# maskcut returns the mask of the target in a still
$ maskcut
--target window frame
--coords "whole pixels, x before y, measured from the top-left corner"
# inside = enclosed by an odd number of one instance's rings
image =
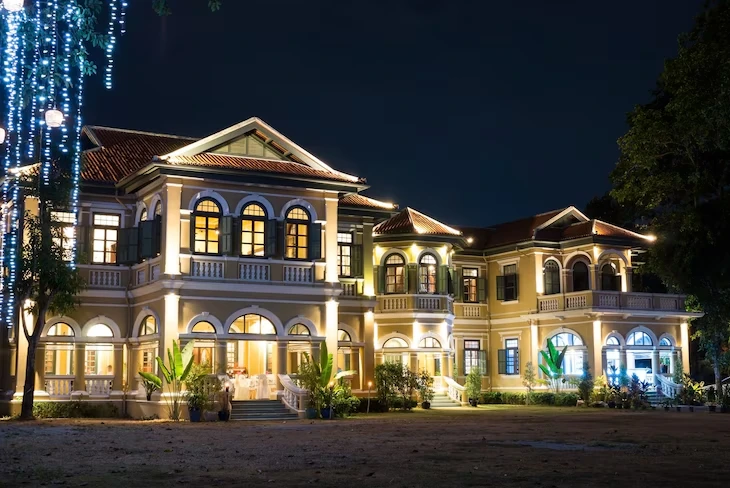
[[[216,200],[210,197],[203,197],[196,202],[191,217],[191,252],[196,255],[209,255],[218,256],[222,255],[221,250],[220,236],[221,228],[221,222],[224,217],[221,204]],[[212,202],[218,208],[218,212],[214,212],[198,210],[198,207],[205,202]],[[205,251],[197,251],[197,242],[205,242]],[[205,234],[205,239],[197,239],[197,230],[204,230]],[[217,240],[213,240],[209,238],[209,233],[214,230],[217,232]],[[198,227],[198,218],[205,218],[205,227]],[[211,224],[210,219],[217,219],[217,227],[211,230]],[[215,241],[216,251],[211,253],[210,247]]]
[[[114,212],[93,212],[91,218],[91,264],[98,265],[117,265],[119,246],[119,235],[122,228],[122,214]],[[97,217],[115,217],[118,222],[116,226],[96,223]],[[97,252],[94,248],[97,241],[103,242],[103,250]],[[96,238],[96,230],[104,230],[104,239],[99,239]],[[97,261],[94,255],[98,252],[103,253],[104,257],[103,261]],[[110,239],[108,233],[110,231],[116,232],[116,238]],[[113,251],[106,251],[108,243],[113,246]],[[108,254],[113,254],[113,260],[107,261]]]
[[[463,287],[462,291],[464,303],[479,303],[478,288],[479,272],[479,268],[462,268],[462,273]],[[474,271],[475,275],[466,275],[467,271]],[[473,291],[473,300],[471,297]]]
[[[465,339],[463,349],[463,366],[464,374],[467,375],[470,373],[472,368],[476,366],[481,371],[480,362],[481,340],[477,339]],[[485,374],[485,371],[480,373]]]
[[[588,291],[591,289],[590,276],[590,271],[589,264],[582,260],[578,260],[574,262],[571,268],[572,276],[572,292],[584,291]],[[580,265],[585,268],[585,287],[580,288],[576,286],[576,267]]]
[[[62,257],[65,262],[71,262],[74,258],[74,241],[76,236],[75,227],[77,220],[77,216],[72,212],[64,210],[51,210],[50,215],[52,224],[60,232],[59,236],[53,238],[54,244],[62,250]],[[70,236],[65,235],[68,228],[72,231]]]
[[[353,260],[354,232],[342,232],[338,231],[337,236],[337,264],[338,276],[343,277],[354,277],[353,268]],[[350,238],[349,242],[341,241],[339,236],[343,236],[347,234]],[[343,264],[345,256],[349,262],[347,265]],[[348,249],[349,254],[346,255],[342,253],[346,249]],[[346,274],[344,271],[345,267],[349,270]]]
[[[418,264],[418,294],[438,294],[438,268],[439,264],[437,257],[432,253],[428,252],[423,254],[419,257]],[[424,259],[432,259],[433,263],[424,263]]]
[[[385,294],[402,294],[406,293],[405,285],[406,263],[407,265],[406,259],[398,253],[391,253],[385,257],[384,263],[385,271]],[[388,263],[389,260],[394,257],[400,260],[400,263]],[[402,269],[399,276],[398,274],[398,268]],[[393,270],[392,276],[389,271]],[[393,278],[392,283],[390,282],[390,278]],[[400,284],[398,278],[400,275]]]
[[[256,201],[251,201],[243,207],[241,211],[240,220],[240,241],[239,252],[241,257],[252,258],[262,258],[266,257],[267,234],[266,223],[269,217],[266,208],[260,203]],[[256,206],[262,211],[263,215],[245,215],[246,210],[252,206]],[[248,221],[251,222],[251,231],[244,230],[244,223]],[[251,254],[246,254],[243,249],[245,245],[251,245]],[[245,242],[245,235],[250,235],[251,239],[250,243]],[[260,254],[255,253],[257,244],[261,246]],[[256,243],[256,237],[260,235],[262,242],[259,244]],[[260,223],[261,231],[256,231],[256,223]]]
[[[287,209],[284,221],[284,259],[288,260],[305,261],[309,259],[309,245],[311,237],[310,232],[312,220],[312,215],[306,208],[300,205],[296,205]],[[296,219],[289,216],[296,210],[302,210],[306,215],[308,219]],[[295,257],[289,257],[290,250],[294,250]],[[294,239],[294,245],[290,245],[290,238]],[[300,256],[300,251],[303,251],[304,257]],[[301,239],[304,239],[304,245],[301,245]],[[299,233],[305,228],[304,234]],[[296,232],[290,233],[292,229]]]
[[[544,295],[553,295],[561,293],[561,269],[559,263],[554,259],[549,259],[545,261],[543,269],[543,287]]]

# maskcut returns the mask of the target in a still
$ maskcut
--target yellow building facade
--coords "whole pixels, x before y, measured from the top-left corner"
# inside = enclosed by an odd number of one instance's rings
[[[616,379],[622,370],[658,384],[689,360],[688,318],[682,296],[638,293],[632,290],[634,263],[652,239],[590,218],[571,207],[488,228],[454,228],[413,210],[361,195],[369,187],[364,179],[337,171],[259,119],[252,118],[200,140],[100,127],[86,127],[81,203],[76,236],[81,257],[79,267],[88,285],[72,315],[48,317],[36,358],[36,401],[102,401],[119,403],[133,417],[150,413],[138,371],[156,372],[155,356],[165,354],[173,341],[195,341],[195,361],[208,362],[241,401],[254,398],[282,399],[290,409],[302,411],[290,374],[296,373],[304,352],[318,354],[323,344],[335,355],[338,369],[357,371],[349,380],[355,392],[367,392],[377,364],[393,360],[434,375],[436,388],[461,402],[465,375],[475,367],[484,373],[482,388],[500,390],[522,389],[522,377],[529,361],[536,367],[548,341],[566,347],[565,374],[579,376],[587,364],[593,373]],[[24,381],[27,344],[16,323],[3,338],[0,359],[0,406],[7,413],[18,411]],[[60,226],[69,226],[75,217],[60,210],[54,216]],[[162,408],[158,392],[151,403],[158,405]],[[37,204],[27,199],[26,210]]]

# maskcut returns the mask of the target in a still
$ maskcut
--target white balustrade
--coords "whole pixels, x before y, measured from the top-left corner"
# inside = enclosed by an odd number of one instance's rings
[[[654,376],[658,383],[658,389],[661,389],[661,393],[665,396],[670,398],[674,398],[678,396],[682,389],[682,385],[674,383],[670,378],[662,374],[658,374]]]
[[[416,308],[420,310],[426,310],[431,311],[442,310],[441,301],[441,297],[425,296],[418,296],[416,299]]]
[[[91,269],[89,277],[89,286],[95,287],[118,288],[122,286],[121,281],[121,271]]]
[[[598,306],[608,308],[619,308],[619,293],[597,293],[598,297]]]
[[[539,312],[547,312],[556,311],[560,310],[560,303],[558,297],[554,297],[550,298],[540,298],[538,304],[539,302]]]
[[[313,268],[310,266],[294,266],[286,265],[283,267],[284,275],[284,282],[301,283],[313,283]]]
[[[568,296],[565,297],[566,309],[570,310],[571,309],[577,309],[586,308],[587,304],[587,298],[585,294],[582,295]]]
[[[354,297],[357,296],[357,282],[352,282],[350,283],[346,282],[342,282],[343,293],[341,294],[344,296]]]
[[[309,391],[303,388],[298,387],[288,375],[284,374],[279,374],[278,376],[283,388],[283,393],[282,398],[285,405],[290,409],[295,411],[300,414],[305,412],[309,398]]]
[[[391,311],[408,310],[408,299],[404,296],[384,296],[381,302],[383,311]]]
[[[268,264],[254,263],[241,263],[239,269],[239,276],[241,280],[248,281],[270,281],[270,267]]]
[[[463,405],[469,402],[464,398],[466,395],[466,386],[460,385],[449,376],[442,376],[442,379],[445,383],[447,387],[447,393],[450,399]]]
[[[86,377],[86,390],[90,396],[110,396],[111,393],[114,376],[103,375],[103,376]]]
[[[218,261],[195,260],[192,264],[191,276],[199,278],[220,279],[224,279],[224,262]]]
[[[52,397],[66,397],[70,396],[73,390],[74,376],[55,376],[47,375],[45,379],[45,391]]]
[[[478,305],[463,305],[463,316],[466,318],[481,318],[481,307]]]
[[[644,310],[650,310],[652,307],[651,298],[650,296],[642,295],[626,294],[627,307],[631,309]]]

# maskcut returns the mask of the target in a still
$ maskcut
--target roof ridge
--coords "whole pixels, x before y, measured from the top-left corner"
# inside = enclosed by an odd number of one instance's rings
[[[197,140],[197,138],[189,136],[183,136],[171,134],[159,133],[144,131],[129,129],[119,128],[106,126],[96,125],[86,125],[85,127],[91,130],[100,129],[104,130],[108,130],[126,133],[142,135],[162,137],[180,139],[193,140]]]

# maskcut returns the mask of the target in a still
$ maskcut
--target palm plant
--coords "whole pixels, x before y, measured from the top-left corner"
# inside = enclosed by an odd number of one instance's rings
[[[314,406],[320,403],[319,408],[330,408],[333,391],[332,377],[333,363],[333,355],[328,353],[327,345],[323,342],[320,349],[320,356],[319,361],[315,361],[308,353],[304,352],[304,358],[305,366],[303,370],[308,372],[308,374],[300,376],[304,384],[302,385],[309,391],[310,397],[310,404]],[[347,376],[357,373],[351,370],[336,373],[334,380],[335,382]]]
[[[541,350],[541,354],[543,359],[543,364],[539,365],[540,369],[549,380],[551,386],[557,394],[559,387],[560,381],[563,375],[563,370],[562,366],[564,357],[567,350],[567,345],[560,353],[554,345],[551,340],[547,340],[548,351]]]
[[[156,357],[159,368],[163,375],[169,394],[166,398],[171,421],[180,421],[181,411],[181,395],[182,387],[188,375],[193,364],[193,357],[194,341],[189,341],[181,351],[177,342],[173,340],[172,345],[172,351],[168,349],[168,356],[169,366],[166,366],[163,359],[159,356]],[[157,385],[162,385],[162,379],[155,374],[144,372],[139,372],[140,376],[145,380]]]

